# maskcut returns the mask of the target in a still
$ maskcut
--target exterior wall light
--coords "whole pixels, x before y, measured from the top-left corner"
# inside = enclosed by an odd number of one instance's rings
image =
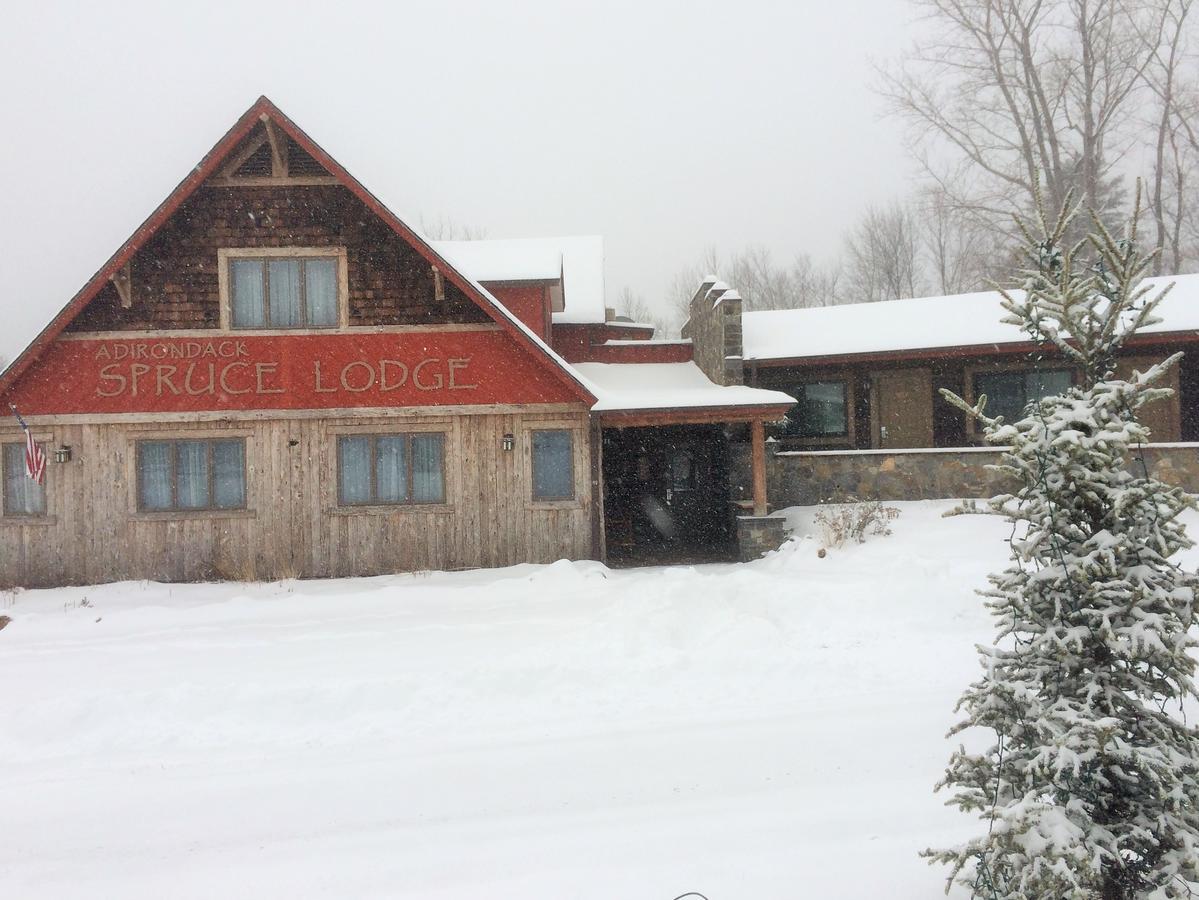
[[[502,447],[504,451],[512,451],[515,445],[514,436],[512,433],[504,433],[502,441]]]
[[[64,444],[54,450],[54,458],[56,463],[65,463],[70,461],[72,457],[72,447]]]

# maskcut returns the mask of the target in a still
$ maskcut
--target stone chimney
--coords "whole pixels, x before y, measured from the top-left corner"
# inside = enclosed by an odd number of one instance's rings
[[[742,297],[714,275],[709,275],[702,280],[689,305],[689,317],[681,331],[682,337],[691,339],[693,344],[693,360],[714,383],[722,385],[737,385],[745,383],[742,355]]]

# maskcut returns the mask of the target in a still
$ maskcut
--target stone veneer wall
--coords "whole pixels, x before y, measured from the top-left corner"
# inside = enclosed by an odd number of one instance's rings
[[[705,375],[718,385],[737,385],[745,383],[742,344],[742,300],[738,293],[730,290],[721,283],[705,279],[690,302],[688,320],[681,329],[681,337],[691,339],[693,347],[693,360]]]
[[[794,505],[814,505],[839,496],[850,495],[860,499],[903,500],[989,497],[1014,487],[1001,475],[986,467],[999,461],[1000,451],[989,448],[953,448],[898,451],[844,451],[784,452],[767,456],[768,496],[773,509]],[[1199,494],[1199,444],[1148,444],[1144,449],[1145,462],[1153,477]],[[731,447],[731,480],[735,497],[750,493],[749,445],[742,444]]]
[[[784,516],[737,516],[737,534],[739,558],[743,563],[760,558],[769,552],[779,549],[791,534]]]

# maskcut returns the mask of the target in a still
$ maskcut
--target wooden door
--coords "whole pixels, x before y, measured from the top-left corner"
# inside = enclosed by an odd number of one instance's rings
[[[722,447],[717,447],[711,436],[705,439],[672,441],[665,446],[659,462],[661,475],[658,499],[665,504],[671,523],[671,543],[687,548],[702,548],[720,543],[728,537],[728,473],[724,470]]]
[[[933,401],[931,371],[926,368],[906,368],[873,372],[871,376],[871,417],[874,448],[882,449],[933,447]]]

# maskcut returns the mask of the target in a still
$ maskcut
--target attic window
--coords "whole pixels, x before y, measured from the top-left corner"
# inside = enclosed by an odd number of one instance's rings
[[[220,250],[219,261],[223,321],[233,329],[286,329],[333,328],[342,323],[345,304],[345,253],[339,248],[281,248],[239,249]]]

